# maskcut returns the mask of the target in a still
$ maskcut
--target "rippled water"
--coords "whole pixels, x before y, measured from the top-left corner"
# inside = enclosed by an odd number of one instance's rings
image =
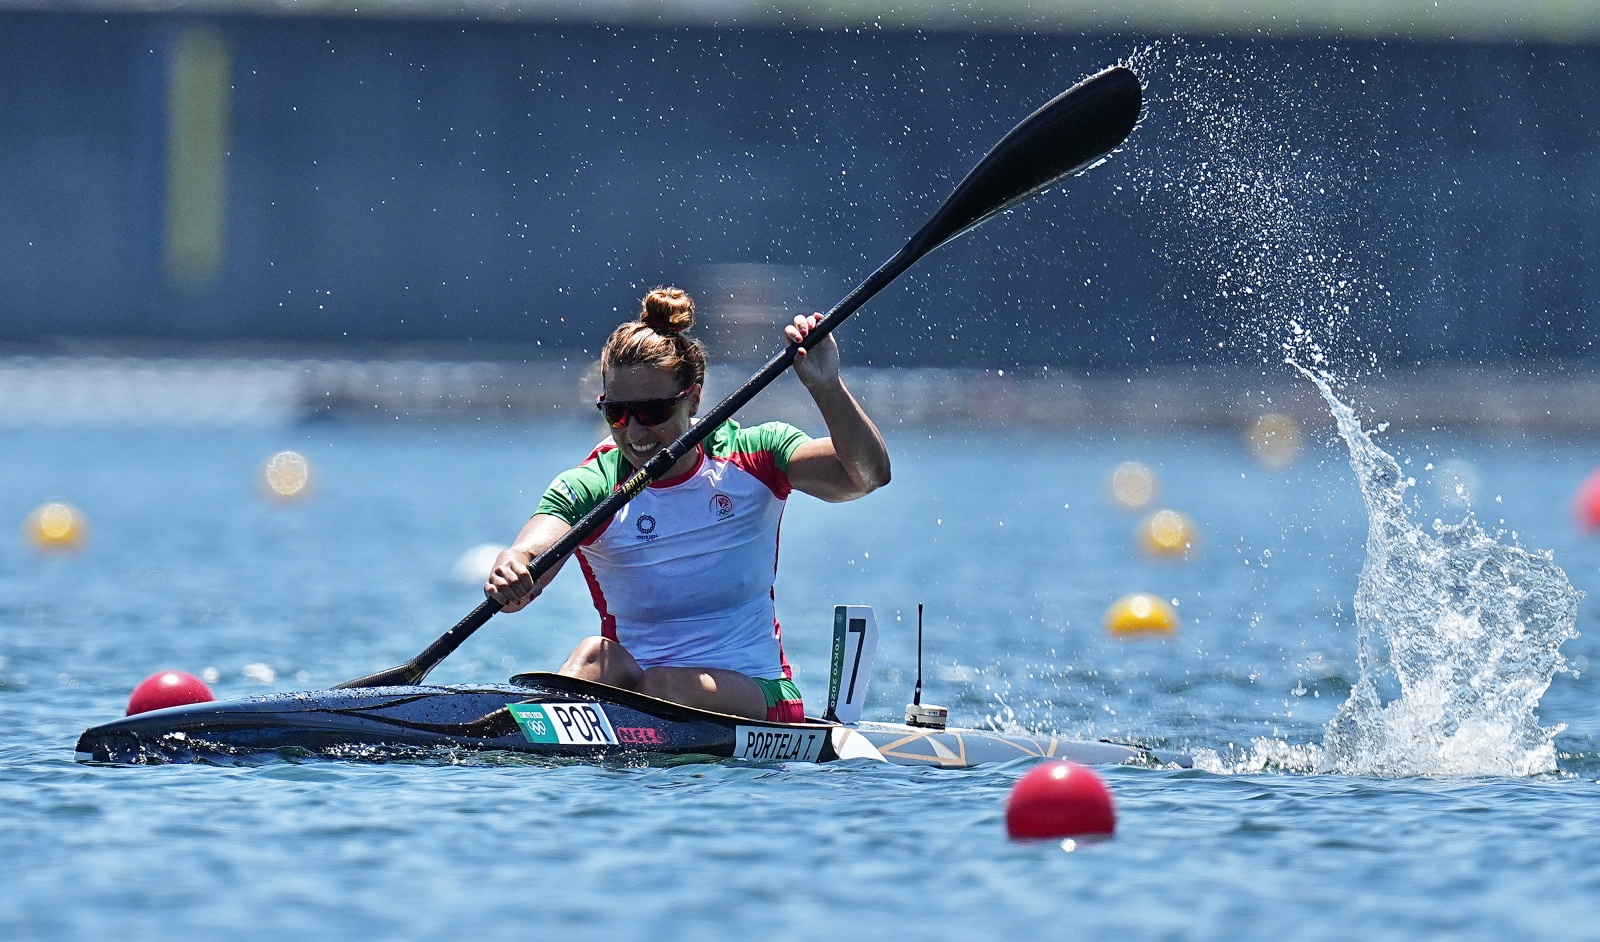
[[[910,930],[936,938],[1055,934],[1137,938],[1346,937],[1585,935],[1597,912],[1600,696],[1587,669],[1597,631],[1562,646],[1570,664],[1539,701],[1537,722],[1554,728],[1555,771],[1517,777],[1498,770],[1371,768],[1364,774],[1307,774],[1307,761],[1359,677],[1356,599],[1369,531],[1362,496],[1332,425],[1315,431],[1312,453],[1287,472],[1261,469],[1233,436],[1085,435],[891,428],[895,484],[863,501],[835,507],[796,497],[786,520],[777,600],[803,691],[823,696],[832,603],[874,604],[884,632],[870,714],[892,719],[911,692],[915,603],[928,603],[928,699],[948,704],[957,723],[1011,722],[1089,737],[1124,736],[1217,756],[1213,771],[1109,769],[1121,816],[1115,841],[1073,852],[1005,840],[1002,803],[1025,763],[952,773],[861,765],[626,769],[282,763],[250,768],[77,766],[71,748],[81,729],[119,714],[132,684],[157,668],[217,669],[219,696],[325,686],[407,658],[478,600],[452,573],[469,547],[512,536],[542,485],[597,437],[588,426],[441,429],[327,424],[276,430],[0,429],[0,492],[0,519],[17,521],[45,498],[67,498],[92,517],[92,546],[77,558],[37,559],[14,537],[0,543],[0,859],[0,937],[288,936],[693,938],[779,931],[790,938],[869,937]],[[1595,460],[1593,443],[1377,437],[1417,482],[1406,498],[1421,520],[1460,509],[1453,489],[1470,476],[1480,521],[1527,548],[1548,549],[1579,590],[1596,588],[1600,546],[1578,539],[1567,518],[1567,497]],[[567,573],[534,610],[496,619],[434,675],[440,682],[486,679],[553,665],[595,622],[580,579]],[[1192,563],[1151,563],[1133,549],[1135,517],[1113,510],[1105,489],[1111,467],[1129,457],[1150,462],[1163,484],[1159,504],[1183,510],[1202,526],[1202,550]],[[1177,600],[1184,625],[1172,642],[1117,643],[1104,636],[1099,617],[1114,598],[1139,589]],[[312,457],[316,493],[295,506],[269,503],[255,484],[260,463],[287,446]],[[1580,604],[1580,630],[1594,618],[1593,594]]]

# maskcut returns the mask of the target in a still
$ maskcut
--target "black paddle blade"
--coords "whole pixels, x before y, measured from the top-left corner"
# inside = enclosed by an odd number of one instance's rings
[[[915,234],[907,248],[917,258],[1069,176],[1090,168],[1123,142],[1136,124],[1142,108],[1142,87],[1134,71],[1118,65],[1082,81],[1041,107],[998,142],[959,184],[937,213]]]

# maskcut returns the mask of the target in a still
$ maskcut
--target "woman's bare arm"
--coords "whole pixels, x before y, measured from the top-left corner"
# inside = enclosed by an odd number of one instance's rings
[[[503,604],[502,611],[508,613],[519,611],[539,595],[565,564],[565,557],[535,582],[528,568],[534,559],[557,542],[571,529],[562,518],[547,514],[536,514],[525,525],[514,543],[498,556],[484,589],[486,596]]]
[[[890,459],[879,430],[842,382],[838,347],[831,334],[809,351],[801,350],[796,356],[795,371],[812,396],[829,430],[829,437],[811,440],[799,446],[791,456],[787,472],[791,485],[803,492],[834,503],[856,499],[890,481]],[[799,342],[823,316],[816,313],[810,317],[797,316],[785,332],[791,342]]]

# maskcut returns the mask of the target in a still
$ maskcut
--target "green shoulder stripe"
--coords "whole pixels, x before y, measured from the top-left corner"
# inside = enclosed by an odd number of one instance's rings
[[[796,449],[811,438],[807,433],[787,423],[769,422],[742,430],[735,421],[730,420],[717,429],[706,441],[707,452],[715,457],[724,458],[736,454],[751,454],[770,453],[778,470],[787,473],[790,458]]]
[[[586,514],[612,493],[621,480],[622,458],[620,451],[611,448],[601,452],[580,466],[561,473],[549,486],[539,502],[535,514],[551,514],[574,526]]]

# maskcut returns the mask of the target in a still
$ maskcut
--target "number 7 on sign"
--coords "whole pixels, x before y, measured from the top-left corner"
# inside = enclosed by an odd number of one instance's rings
[[[877,640],[877,632],[874,614],[870,606],[840,605],[835,608],[833,643],[828,705],[824,718],[847,724],[859,722],[869,686]]]

